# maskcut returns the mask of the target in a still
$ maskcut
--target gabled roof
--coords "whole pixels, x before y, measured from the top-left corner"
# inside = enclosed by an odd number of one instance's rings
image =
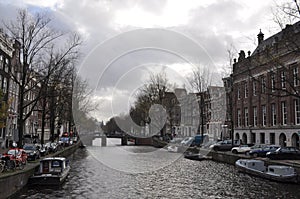
[[[300,21],[299,21],[292,25],[286,25],[286,28],[285,28],[281,31],[266,39],[261,42],[254,51],[253,50],[252,56],[258,53],[259,52],[261,52],[266,49],[266,47],[272,46],[273,45],[279,42],[283,39],[283,35],[284,35],[286,31],[290,31],[294,33],[292,34],[299,33],[300,31]]]

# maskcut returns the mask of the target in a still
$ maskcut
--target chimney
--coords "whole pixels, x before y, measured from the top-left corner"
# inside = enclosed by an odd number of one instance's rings
[[[257,34],[258,41],[258,45],[262,43],[261,42],[264,40],[264,35],[261,31],[261,28],[260,31],[258,35]]]
[[[242,49],[239,54],[238,61],[240,61],[244,59],[245,59],[245,53]]]

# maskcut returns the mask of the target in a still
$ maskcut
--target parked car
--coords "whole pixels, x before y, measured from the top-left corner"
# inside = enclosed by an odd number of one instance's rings
[[[260,144],[256,145],[251,145],[253,146],[249,145],[247,146],[250,146],[250,150],[245,151],[245,155],[249,155],[247,156],[251,155],[249,154],[251,150],[253,150],[258,149],[264,146],[267,146],[265,145]]]
[[[231,150],[232,153],[236,154],[241,153],[245,153],[251,150],[251,147],[247,145],[241,145],[237,147],[233,147]]]
[[[43,156],[45,156],[49,154],[49,150],[47,145],[45,143],[44,145],[40,145],[38,148],[39,152],[40,150],[40,155]]]
[[[204,136],[200,135],[195,135],[193,138],[193,140],[190,145],[191,147],[195,146],[199,146],[198,147],[206,142],[208,142],[208,135],[206,134],[202,135]]]
[[[295,147],[281,147],[276,150],[277,151],[268,152],[266,155],[267,158],[274,159],[282,159],[280,160],[289,159],[300,159],[300,150]]]
[[[28,160],[32,160],[35,161],[35,160],[40,158],[40,151],[39,151],[37,146],[33,144],[25,144],[23,147],[23,148],[27,154],[28,156]]]
[[[217,151],[229,151],[234,147],[238,147],[240,145],[240,141],[238,140],[234,140],[234,142],[232,145],[232,140],[222,140],[224,141],[220,141],[215,144],[211,145],[209,148],[214,150]]]
[[[53,153],[57,152],[58,147],[58,143],[54,142],[49,142],[44,145],[47,146],[49,153]]]
[[[272,145],[264,145],[266,146],[262,146],[258,148],[254,149],[250,151],[249,150],[249,155],[253,157],[266,157],[266,155],[269,151],[270,152],[277,150],[279,147],[280,146]]]
[[[16,160],[17,164],[20,163],[22,163],[24,166],[27,162],[27,159],[28,157],[26,153],[23,149],[18,148],[14,148],[9,150],[8,149],[7,153],[3,154],[2,158],[3,157],[9,157],[10,160]]]
[[[66,132],[64,132],[60,138],[59,140],[59,144],[64,146],[68,146],[73,144],[72,134],[71,136],[70,133]]]

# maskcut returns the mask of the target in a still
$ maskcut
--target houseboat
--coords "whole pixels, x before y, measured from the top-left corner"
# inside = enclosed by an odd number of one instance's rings
[[[298,178],[297,173],[296,173],[294,168],[289,166],[277,165],[273,165],[265,166],[264,161],[260,160],[250,159],[238,159],[235,164],[238,170],[241,172],[260,177],[279,182],[296,183],[298,183]]]
[[[66,158],[62,157],[49,157],[40,161],[40,165],[38,171],[33,176],[29,178],[29,185],[59,185],[63,183],[67,177],[69,173],[70,169],[69,161]]]

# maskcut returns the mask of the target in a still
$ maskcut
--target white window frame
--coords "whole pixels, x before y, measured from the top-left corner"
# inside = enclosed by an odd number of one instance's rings
[[[264,76],[261,78],[261,85],[262,93],[265,93],[266,91],[266,80]]]
[[[247,98],[248,96],[248,86],[247,81],[244,85],[244,97]]]
[[[241,110],[239,109],[237,109],[237,126],[240,127],[241,125]]]
[[[271,106],[272,122],[272,126],[275,126],[277,121],[275,120],[277,119],[276,116],[277,118],[276,113],[276,107],[275,103],[272,103]]]
[[[3,93],[7,93],[8,85],[7,78],[4,77],[3,80]]]
[[[295,99],[294,101],[294,105],[295,119],[295,123],[296,125],[300,125],[300,99]]]
[[[284,101],[282,101],[281,104],[282,119],[282,125],[287,125],[287,109],[286,102]]]
[[[286,89],[286,78],[285,71],[281,71],[281,87],[282,89]]]
[[[275,75],[273,72],[271,75],[271,91],[274,92],[275,92]]]
[[[266,114],[266,105],[262,105],[262,126],[266,126],[266,119],[267,121]]]
[[[298,67],[294,67],[296,68],[293,68],[293,80],[294,86],[298,86],[299,85],[298,74]]]
[[[253,96],[256,96],[257,94],[257,85],[256,81],[253,81]]]
[[[244,113],[245,119],[244,123],[245,121],[245,126],[249,126],[249,113],[248,108],[244,108]]]
[[[256,126],[257,126],[257,107],[255,107],[257,106],[253,107],[253,125]]]

